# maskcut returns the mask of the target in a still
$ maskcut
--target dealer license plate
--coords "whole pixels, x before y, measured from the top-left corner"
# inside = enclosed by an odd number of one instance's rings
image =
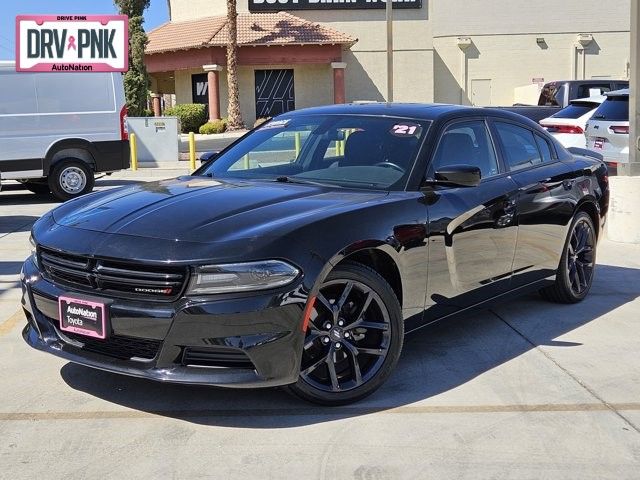
[[[106,332],[107,312],[105,303],[64,296],[59,297],[59,308],[60,330],[70,332],[90,337],[98,338],[102,339],[106,338]]]

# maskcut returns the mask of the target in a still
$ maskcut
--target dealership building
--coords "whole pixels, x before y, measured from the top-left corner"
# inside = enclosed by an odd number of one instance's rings
[[[526,101],[521,96],[547,81],[588,78],[627,79],[630,72],[630,0],[607,2],[588,0],[566,0],[552,4],[529,0],[396,0],[394,4],[393,44],[394,62],[393,94],[395,101],[457,103],[479,105],[508,105]],[[387,91],[385,2],[381,0],[238,0],[239,83],[242,114],[245,122],[297,108],[361,100],[385,101]],[[211,119],[226,115],[227,91],[225,46],[228,40],[225,2],[221,0],[170,0],[170,21],[150,32],[145,59],[151,77],[155,111],[160,114],[160,94],[175,94],[176,103],[207,103]]]

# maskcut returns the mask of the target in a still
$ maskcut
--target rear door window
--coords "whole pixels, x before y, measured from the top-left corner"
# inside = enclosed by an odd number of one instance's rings
[[[548,141],[539,135],[535,135],[535,139],[539,149],[541,155],[544,163],[552,162],[553,158],[551,148]]]
[[[538,148],[533,132],[525,128],[510,123],[496,122],[495,124],[497,133],[502,145],[505,159],[511,171],[515,171],[544,163]]]
[[[594,120],[611,121],[629,121],[629,103],[628,96],[613,96],[606,99],[596,111],[592,117]]]

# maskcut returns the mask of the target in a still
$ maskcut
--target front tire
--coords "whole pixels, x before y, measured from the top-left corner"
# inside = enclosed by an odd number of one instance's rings
[[[541,295],[549,301],[568,304],[580,302],[586,297],[592,285],[596,259],[596,236],[592,218],[585,212],[581,211],[577,213],[572,222],[556,276],[555,284],[540,290]]]
[[[288,387],[294,394],[306,400],[323,405],[341,405],[357,401],[371,394],[384,383],[397,363],[403,345],[404,329],[400,306],[393,289],[376,271],[357,263],[344,263],[333,270],[320,288],[315,302],[305,340],[300,376],[296,383]]]
[[[65,159],[55,165],[49,175],[48,180],[48,184],[52,194],[58,199],[64,201],[83,195],[92,191],[95,181],[93,172],[87,164],[81,161],[73,159]]]

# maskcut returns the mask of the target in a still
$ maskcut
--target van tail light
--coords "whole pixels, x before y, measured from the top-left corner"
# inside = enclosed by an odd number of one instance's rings
[[[580,126],[574,125],[542,125],[549,133],[568,134],[584,134],[584,130]]]
[[[129,136],[128,137],[127,119],[127,115],[128,113],[126,105],[121,108],[120,115],[119,114],[120,120],[120,126],[121,140],[128,140]]]
[[[621,125],[617,126],[611,126],[610,128],[613,133],[618,134],[629,134],[629,126],[627,125]]]

